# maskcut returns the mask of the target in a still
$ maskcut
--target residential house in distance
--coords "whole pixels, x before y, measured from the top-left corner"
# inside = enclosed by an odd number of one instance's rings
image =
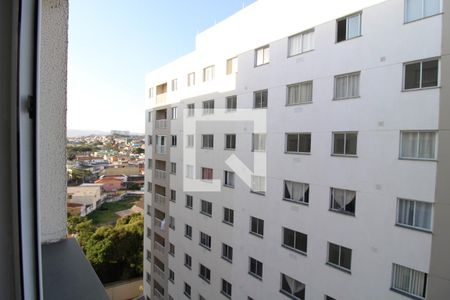
[[[415,299],[439,300],[450,299],[450,184],[450,4],[449,0],[321,0],[309,1],[287,0],[259,0],[196,36],[196,47],[194,51],[147,75],[148,107],[146,114],[146,161],[144,291],[147,299],[259,299],[392,300]]]
[[[67,203],[73,207],[73,203],[80,206],[80,215],[84,216],[88,214],[96,209],[104,202],[105,196],[103,188],[103,184],[85,184],[78,186],[67,187]]]
[[[105,191],[106,192],[116,192],[124,188],[123,181],[124,183],[124,180],[120,178],[114,177],[103,177],[95,181],[95,183],[100,184],[102,184],[103,188]]]

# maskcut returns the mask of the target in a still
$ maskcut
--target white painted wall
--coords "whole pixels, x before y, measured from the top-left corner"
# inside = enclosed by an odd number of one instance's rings
[[[197,51],[149,74],[146,79],[148,88],[178,77],[178,92],[167,94],[168,103],[178,107],[179,119],[171,122],[171,134],[178,134],[178,147],[171,149],[170,159],[177,164],[177,176],[171,176],[170,187],[177,190],[177,203],[170,203],[170,214],[176,218],[176,231],[170,231],[170,242],[176,244],[176,257],[169,260],[169,268],[175,271],[175,285],[169,283],[169,295],[182,300],[184,280],[192,286],[192,298],[196,299],[199,293],[207,299],[220,299],[221,277],[233,284],[233,299],[284,299],[280,292],[280,272],[306,283],[306,299],[322,299],[327,294],[337,299],[405,299],[400,295],[390,291],[392,263],[398,263],[425,272],[429,271],[431,234],[395,227],[396,197],[434,202],[436,162],[398,160],[400,129],[438,129],[439,89],[408,92],[401,92],[403,62],[438,56],[441,52],[441,15],[408,24],[403,24],[403,0],[391,0],[362,10],[362,37],[335,44],[335,19],[381,1],[348,1],[341,7],[341,1],[315,1],[313,7],[304,8],[306,1],[276,1],[260,0],[241,12],[199,35],[197,39]],[[269,88],[269,97],[267,113],[269,135],[267,145],[268,183],[266,196],[253,195],[239,178],[234,189],[223,188],[221,193],[194,193],[194,210],[186,209],[182,181],[184,131],[182,124],[184,106],[193,102],[198,109],[204,100],[215,99],[215,108],[224,107],[225,96],[238,94],[238,108],[251,108],[253,91]],[[215,178],[223,178],[223,170],[228,168],[224,162],[231,152],[223,150],[224,133],[237,133],[237,149],[234,153],[251,168],[253,164],[251,149],[251,127],[247,124],[209,123],[198,128],[198,134],[215,133],[214,150],[196,149],[199,166],[213,167]],[[334,75],[361,70],[361,98],[332,102]],[[332,131],[358,131],[358,158],[330,157]],[[357,191],[356,217],[329,212],[330,187],[346,188]],[[287,59],[287,36],[315,26],[315,51]],[[352,275],[348,274],[325,265],[328,241],[352,248]],[[286,107],[286,84],[314,79],[313,104]],[[295,205],[281,200],[283,179],[310,183],[310,206]],[[308,256],[300,255],[280,247],[282,225],[308,234]],[[284,133],[312,132],[312,155],[284,154]],[[206,83],[197,82],[194,88],[186,88],[186,74],[195,70],[199,81],[202,68],[212,64],[216,64],[216,81]],[[270,64],[254,69],[254,49],[270,41]],[[264,277],[262,282],[248,275],[248,255],[264,262]],[[250,215],[265,219],[264,240],[248,234]],[[239,71],[237,75],[225,76],[225,60],[239,53]],[[234,262],[230,264],[220,258],[222,241],[234,247]],[[224,206],[235,209],[235,225],[231,227],[222,223],[222,210]],[[200,262],[211,269],[212,280],[210,286],[197,276]],[[208,251],[199,246],[199,230],[212,235],[212,250]],[[209,218],[199,213],[201,198],[213,202],[213,217]],[[193,226],[193,241],[184,238],[184,223]],[[184,251],[193,257],[192,272],[184,267]],[[151,109],[156,109],[153,99],[149,101]],[[147,125],[147,134],[152,134],[152,128]]]

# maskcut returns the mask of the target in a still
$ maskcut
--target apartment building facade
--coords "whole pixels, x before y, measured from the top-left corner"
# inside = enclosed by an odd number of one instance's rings
[[[450,225],[450,187],[446,182],[450,172],[450,121],[448,100],[450,96],[450,17],[445,13],[450,7],[448,0],[329,1],[324,0],[306,4],[302,1],[288,0],[280,1],[260,0],[197,36],[195,51],[147,75],[146,82],[149,104],[146,114],[146,171],[144,261],[144,292],[149,299],[450,299],[450,241],[447,229]]]

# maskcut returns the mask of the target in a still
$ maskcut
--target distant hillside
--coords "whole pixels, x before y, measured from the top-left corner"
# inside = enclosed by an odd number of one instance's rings
[[[111,135],[111,132],[102,131],[98,130],[82,130],[72,129],[68,129],[67,132],[67,137],[79,137],[93,135],[102,136]],[[130,135],[138,136],[142,136],[145,134],[141,133],[135,133],[131,132]]]

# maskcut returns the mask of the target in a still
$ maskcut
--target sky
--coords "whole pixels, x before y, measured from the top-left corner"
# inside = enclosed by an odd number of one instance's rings
[[[69,5],[68,87],[68,101],[67,126],[69,130],[98,130],[102,131],[119,130],[127,130],[137,133],[144,133],[145,100],[147,101],[144,84],[145,74],[178,58],[194,50],[196,34],[201,32],[255,1],[254,0],[95,0],[70,0]]]

